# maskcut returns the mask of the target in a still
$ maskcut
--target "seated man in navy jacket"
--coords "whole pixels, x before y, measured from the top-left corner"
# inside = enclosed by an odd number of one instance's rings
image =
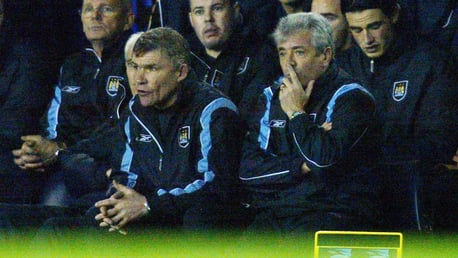
[[[369,150],[363,143],[365,133],[371,122],[375,111],[375,104],[371,94],[347,74],[338,68],[333,61],[334,47],[331,27],[325,18],[316,13],[300,13],[287,16],[281,19],[273,35],[277,47],[283,74],[272,86],[265,89],[249,122],[249,132],[244,143],[242,160],[239,174],[242,181],[251,191],[253,199],[251,205],[255,209],[256,217],[252,228],[256,230],[277,230],[281,232],[291,232],[324,229],[366,229],[371,227],[375,219],[373,207],[372,192],[375,185],[371,185],[368,172],[357,167],[370,162]]]
[[[446,186],[435,185],[436,190],[425,190],[436,183],[430,180],[438,177],[431,174],[437,164],[448,163],[455,152],[458,139],[455,134],[458,130],[456,101],[458,96],[456,65],[436,47],[427,42],[416,42],[398,27],[403,12],[395,0],[361,0],[349,1],[343,0],[342,9],[346,16],[355,44],[339,60],[339,65],[357,79],[361,80],[374,95],[377,105],[376,121],[371,132],[372,138],[380,152],[375,163],[386,181],[384,185],[384,197],[387,201],[386,221],[384,227],[396,230],[405,228],[412,229],[430,228],[435,223],[431,221],[432,215],[425,209],[427,201],[421,201],[425,197]],[[446,207],[440,199],[438,205]],[[426,182],[420,187],[421,181]],[[423,196],[420,189],[424,189]]]
[[[134,46],[132,59],[128,65],[134,70],[131,85],[137,90],[137,96],[130,101],[127,114],[123,118],[122,135],[123,141],[117,142],[117,148],[114,153],[112,177],[113,181],[112,194],[109,198],[99,201],[94,205],[101,210],[95,218],[101,222],[100,226],[114,226],[117,230],[129,225],[135,225],[134,221],[140,219],[152,227],[165,226],[191,228],[202,228],[222,226],[231,226],[234,220],[243,220],[243,217],[237,217],[235,211],[240,209],[239,190],[236,184],[240,152],[240,146],[234,143],[241,139],[241,128],[236,106],[226,97],[208,85],[196,81],[191,78],[189,64],[190,60],[188,44],[182,36],[170,28],[156,28],[141,34]]]

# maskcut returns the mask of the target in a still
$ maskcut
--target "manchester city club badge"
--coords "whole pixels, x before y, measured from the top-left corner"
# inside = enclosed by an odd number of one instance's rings
[[[190,130],[190,126],[184,126],[179,129],[179,132],[178,143],[181,148],[185,148],[189,146],[191,134]]]
[[[393,91],[392,96],[394,100],[399,102],[400,101],[404,99],[406,97],[408,89],[408,82],[409,81],[406,80],[402,81],[394,82],[393,87]]]
[[[117,76],[109,76],[107,80],[106,90],[107,94],[111,96],[115,96],[117,94],[120,83],[123,79],[123,77]]]

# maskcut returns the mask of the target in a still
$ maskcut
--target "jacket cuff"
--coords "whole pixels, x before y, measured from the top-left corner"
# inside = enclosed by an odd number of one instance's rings
[[[299,130],[305,126],[306,127],[307,127],[314,124],[314,121],[312,120],[310,115],[304,112],[296,115],[291,119],[289,120],[289,124],[290,132],[292,132],[301,131]]]

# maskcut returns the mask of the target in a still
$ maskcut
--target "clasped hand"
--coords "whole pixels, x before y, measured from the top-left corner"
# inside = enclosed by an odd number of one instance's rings
[[[59,148],[57,142],[46,139],[39,135],[30,135],[26,136],[22,136],[21,139],[23,142],[21,149],[17,149],[12,151],[14,158],[14,163],[24,170],[29,170],[44,171],[45,167],[50,165],[56,161],[56,152]]]
[[[130,222],[138,219],[144,216],[148,213],[148,209],[146,207],[147,200],[145,196],[128,187],[113,181],[113,185],[117,191],[107,199],[99,201],[95,204],[95,207],[99,208],[100,213],[95,216],[95,220],[100,221],[99,227],[110,227],[108,231],[118,231]]]

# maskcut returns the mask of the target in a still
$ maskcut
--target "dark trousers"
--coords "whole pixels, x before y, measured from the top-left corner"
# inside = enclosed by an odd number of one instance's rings
[[[0,204],[0,227],[1,231],[10,234],[23,230],[37,229],[42,226],[44,222],[50,218],[57,217],[66,217],[77,216],[83,213],[79,208],[59,207],[54,206],[32,205],[4,204]]]
[[[44,173],[35,173],[28,171],[23,171],[13,163],[13,155],[7,151],[6,153],[0,153],[0,202],[5,203],[28,204],[33,204],[39,202],[43,187],[48,177],[48,175]]]
[[[272,232],[280,234],[302,233],[307,232],[312,232],[320,230],[367,230],[370,226],[366,225],[366,223],[359,220],[358,218],[335,212],[317,211],[310,211],[300,214],[292,216],[278,216],[274,210],[270,209],[263,209],[258,211],[253,222],[248,229],[249,232]]]
[[[74,205],[91,207],[97,201],[103,199],[104,193],[108,188],[108,180],[106,176],[106,172],[109,167],[107,162],[102,161],[98,161],[86,154],[79,153],[77,154],[68,154],[64,153],[60,157],[58,165],[49,169],[53,170],[46,183],[41,200],[41,204],[45,205],[60,206],[70,206]]]

